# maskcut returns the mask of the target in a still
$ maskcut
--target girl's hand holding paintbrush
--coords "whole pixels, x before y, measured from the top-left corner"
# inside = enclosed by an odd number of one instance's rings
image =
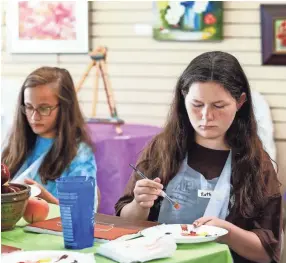
[[[160,178],[155,178],[154,180],[146,179],[138,180],[136,183],[134,190],[134,198],[137,203],[143,208],[150,208],[154,205],[154,201],[160,196],[163,188],[163,185],[159,182],[161,182]]]
[[[154,204],[154,202],[160,195],[164,186],[160,182],[160,178],[155,178],[154,180],[146,179],[144,179],[136,181],[135,187],[133,191],[134,195],[134,200],[123,207],[120,213],[120,217],[127,218],[133,220],[148,220],[150,209]]]
[[[153,180],[149,179],[141,172],[134,166],[130,164],[130,167],[143,179],[136,181],[133,193],[134,193],[134,197],[133,201],[125,205],[121,210],[120,215],[121,217],[136,220],[148,220],[150,209],[154,204],[154,202],[159,196],[163,196],[164,198],[168,199],[175,209],[179,209],[180,205],[175,201],[170,198],[162,189],[163,189],[160,178],[156,178]]]
[[[163,189],[163,185],[159,184],[159,186],[160,188],[157,187],[156,189],[152,191],[149,189],[148,191],[149,195],[151,195],[148,199],[152,198],[153,199],[148,201],[147,205],[152,204],[151,208],[154,204],[154,202],[158,197],[158,195],[160,195],[168,200],[172,205],[175,209],[180,209],[180,207],[179,203],[174,200],[167,195],[162,189]],[[131,164],[129,164],[132,169],[143,179],[142,181],[144,181],[144,186],[142,187],[146,187],[146,185],[150,188],[158,186],[158,183],[160,183],[160,178],[155,178],[153,181],[149,179],[140,171],[133,165]],[[145,205],[143,201],[138,200],[141,202],[143,202],[143,205]],[[138,180],[135,186],[135,189],[138,182]],[[147,208],[150,208],[148,205]],[[147,180],[148,181],[145,181],[143,180]],[[147,191],[146,188],[145,191]],[[141,191],[140,191],[141,193],[143,192]],[[143,196],[146,197],[146,195]],[[135,195],[135,190],[134,192]]]

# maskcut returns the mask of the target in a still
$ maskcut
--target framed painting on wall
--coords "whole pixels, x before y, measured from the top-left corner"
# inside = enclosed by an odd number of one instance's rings
[[[262,56],[262,63],[265,65],[286,65],[286,4],[268,5],[264,4],[260,6],[261,22]]]
[[[222,8],[223,2],[219,1],[156,1],[153,6],[155,15],[155,21],[153,27],[153,39],[167,41],[198,41],[221,40],[223,37],[222,26],[223,28],[223,12]]]
[[[84,0],[78,1],[21,1],[17,0],[15,1],[9,1],[7,7],[6,21],[7,29],[8,52],[15,53],[84,53],[88,52],[88,2]]]

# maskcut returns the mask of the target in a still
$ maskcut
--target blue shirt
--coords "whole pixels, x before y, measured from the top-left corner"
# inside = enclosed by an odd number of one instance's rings
[[[91,148],[85,143],[80,143],[78,149],[77,154],[74,158],[71,163],[64,171],[61,175],[61,177],[68,177],[86,175],[93,176],[96,180],[96,176],[97,168],[95,158]],[[44,153],[49,151],[53,144],[54,139],[49,138],[45,138],[38,136],[35,146],[32,152],[28,157],[26,161],[28,166],[28,167],[35,161]],[[46,184],[42,184],[39,174],[33,179],[33,180],[42,185],[46,189],[54,196],[58,199],[58,195],[56,186],[56,182],[48,180]],[[97,202],[97,183],[96,188],[95,197]]]
[[[29,166],[41,156],[44,152],[48,152],[52,146],[54,141],[54,139],[52,138],[45,138],[38,136],[36,142],[35,146],[31,154],[28,156],[27,161],[27,165]]]

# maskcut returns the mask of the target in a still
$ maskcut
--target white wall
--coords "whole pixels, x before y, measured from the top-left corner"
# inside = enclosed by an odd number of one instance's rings
[[[170,102],[176,79],[192,58],[205,51],[216,50],[228,51],[235,55],[243,65],[252,87],[262,93],[270,105],[275,127],[275,136],[278,153],[278,161],[280,168],[280,176],[286,184],[286,175],[282,174],[286,167],[286,66],[261,66],[261,56],[259,2],[224,2],[224,41],[217,43],[204,43],[160,42],[153,40],[151,36],[138,35],[135,31],[135,25],[141,24],[150,25],[153,19],[152,8],[152,2],[109,2],[103,2],[97,1],[90,4],[90,38],[91,48],[100,45],[105,45],[109,48],[108,59],[110,75],[120,116],[128,122],[136,122],[157,125],[163,124]],[[73,55],[68,54],[12,55],[5,52],[5,22],[3,18],[1,28],[3,36],[2,44],[2,79],[15,84],[2,85],[2,93],[8,94],[2,97],[2,104],[6,110],[12,106],[12,95],[24,79],[26,75],[39,66],[48,65],[67,68],[77,82],[85,70],[90,60],[88,55],[77,54]],[[83,111],[88,116],[91,111],[92,89],[94,77],[94,72],[92,72],[79,96]],[[98,115],[107,115],[108,111],[103,90],[101,85],[98,109]],[[4,13],[6,4],[4,3]]]

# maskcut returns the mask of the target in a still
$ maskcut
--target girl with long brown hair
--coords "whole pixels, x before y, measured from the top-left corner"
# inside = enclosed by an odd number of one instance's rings
[[[30,74],[26,79],[23,84],[19,94],[15,118],[8,140],[2,154],[1,162],[7,165],[11,173],[12,181],[20,181],[27,184],[36,185],[41,189],[40,197],[52,203],[58,203],[56,185],[55,180],[60,177],[84,175],[88,175],[96,178],[96,164],[89,137],[85,129],[85,123],[79,105],[72,78],[68,71],[64,69],[53,67],[41,67]],[[95,198],[97,195],[97,188],[95,184]]]
[[[257,125],[255,120],[249,83],[244,72],[236,58],[228,53],[220,52],[207,52],[195,58],[184,71],[178,80],[172,105],[166,124],[161,133],[157,135],[143,151],[137,163],[137,168],[145,174],[149,179],[141,179],[133,173],[124,194],[117,203],[115,207],[117,215],[134,219],[159,221],[161,223],[185,223],[199,226],[203,224],[221,227],[230,231],[220,240],[229,246],[232,252],[235,263],[266,262],[279,262],[280,253],[282,225],[280,185],[270,157],[264,150],[261,142],[257,134]],[[178,201],[181,206],[178,210],[174,209],[170,203],[160,195],[163,188],[171,198]]]

